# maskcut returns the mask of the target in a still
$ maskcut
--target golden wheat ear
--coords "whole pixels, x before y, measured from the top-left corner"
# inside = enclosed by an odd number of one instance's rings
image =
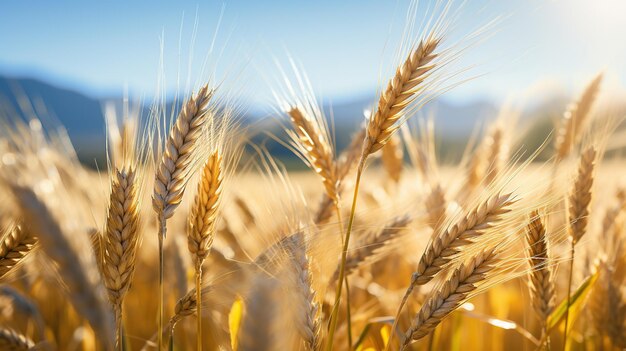
[[[189,222],[188,248],[193,257],[196,269],[200,267],[208,254],[215,235],[214,229],[217,218],[219,204],[221,200],[223,172],[222,167],[222,156],[217,149],[209,157],[204,166],[201,174],[195,199],[191,210]]]
[[[585,129],[586,123],[589,118],[591,110],[599,92],[603,77],[603,74],[599,74],[589,83],[578,100],[571,104],[563,115],[559,129],[558,128],[555,144],[557,162],[558,161],[566,158],[580,141]]]
[[[334,202],[338,201],[338,193],[337,188],[338,184],[336,167],[333,150],[328,137],[324,132],[325,128],[319,124],[321,116],[314,117],[308,116],[299,106],[294,106],[287,112],[290,117],[293,127],[293,131],[288,131],[295,147],[302,155],[309,165],[322,179],[327,194]]]
[[[458,267],[442,285],[438,287],[429,295],[417,314],[411,325],[405,334],[401,342],[401,350],[404,350],[414,340],[418,340],[426,336],[439,325],[444,318],[455,310],[465,302],[473,291],[477,289],[478,285],[489,279],[489,275],[498,261],[496,252],[492,249],[482,251]]]
[[[156,171],[152,201],[153,208],[164,220],[173,216],[174,212],[182,200],[183,194],[191,173],[193,172],[196,159],[195,151],[205,125],[211,114],[210,102],[215,92],[206,85],[199,90],[197,94],[189,99],[179,114],[171,130]]]
[[[422,83],[429,77],[429,73],[437,66],[435,60],[439,55],[437,49],[441,42],[441,38],[430,36],[420,42],[416,49],[411,52],[407,58],[397,70],[395,75],[390,80],[385,90],[380,96],[376,111],[369,121],[367,128],[367,133],[362,152],[362,157],[366,157],[382,148],[386,144],[393,134],[399,127],[405,110],[412,102],[416,100],[423,91]]]
[[[546,232],[546,227],[538,211],[533,211],[530,215],[530,219],[526,229],[526,240],[528,245],[527,252],[529,257],[528,261],[531,269],[529,273],[529,280],[528,284],[531,295],[532,304],[541,326],[542,332],[542,339],[547,333],[546,324],[548,318],[554,307],[556,297],[555,290],[555,285],[548,249],[548,242]]]
[[[390,138],[388,143],[382,148],[382,152],[381,157],[383,167],[389,177],[394,183],[398,184],[402,173],[404,160],[403,146],[400,138],[394,135]]]
[[[289,271],[293,277],[290,279],[296,292],[294,299],[296,310],[292,312],[296,319],[296,327],[303,341],[305,349],[309,351],[315,351],[319,350],[322,344],[322,313],[320,305],[317,299],[316,292],[313,287],[311,267],[311,259],[307,251],[304,233],[300,231],[288,237],[284,246],[289,259],[287,265]]]
[[[9,273],[25,259],[34,249],[38,240],[20,225],[15,226],[3,235],[0,242],[0,279]]]
[[[137,174],[131,167],[120,170],[116,169],[112,175],[111,184],[111,192],[104,236],[100,241],[101,249],[101,270],[104,284],[107,290],[109,300],[115,313],[117,332],[116,342],[121,348],[123,308],[123,302],[132,282],[135,267],[135,263],[140,240],[140,184],[137,178]]]

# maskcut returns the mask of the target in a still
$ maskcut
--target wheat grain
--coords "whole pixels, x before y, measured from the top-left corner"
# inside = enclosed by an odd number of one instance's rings
[[[37,239],[31,236],[28,231],[23,229],[21,225],[15,226],[2,236],[0,243],[0,279],[10,272],[14,268],[27,257],[28,254],[34,250]]]

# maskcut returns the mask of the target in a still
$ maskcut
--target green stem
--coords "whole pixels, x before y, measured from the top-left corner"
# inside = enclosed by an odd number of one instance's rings
[[[326,351],[331,351],[332,349],[334,334],[336,329],[338,313],[342,291],[343,284],[345,277],[345,266],[349,242],[352,228],[354,220],[359,187],[365,160],[363,157],[358,166],[354,191],[349,220],[342,251],[338,282],[336,290],[335,299],[330,321],[328,340],[326,344]]]
[[[569,318],[569,311],[571,300],[571,288],[573,275],[574,263],[575,247],[575,243],[572,239],[571,243],[570,260],[570,266],[568,283],[567,298],[567,302],[565,314],[565,325],[563,343],[563,350],[565,350],[566,346],[568,330]]]
[[[202,322],[201,305],[202,281],[201,283],[202,277],[202,265],[198,263],[196,270],[196,302],[197,336],[197,350],[200,351],[202,350]]]

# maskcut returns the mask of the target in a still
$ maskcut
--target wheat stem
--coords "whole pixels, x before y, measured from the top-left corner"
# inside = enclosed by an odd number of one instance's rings
[[[157,324],[158,336],[158,351],[162,351],[163,343],[163,337],[161,332],[160,332],[163,328],[163,315],[164,293],[164,255],[163,244],[164,238],[166,234],[166,221],[163,215],[161,214],[158,221],[159,229],[158,237],[159,255],[159,279],[158,283],[159,287],[158,310],[157,315],[158,320]]]
[[[202,288],[201,290],[202,282],[202,265],[196,268],[196,300],[197,310],[196,314],[197,324],[197,350],[202,350],[202,322],[201,305],[201,301]]]
[[[574,262],[575,252],[575,243],[572,239],[570,249],[569,272],[567,294],[567,305],[565,313],[564,331],[563,342],[563,350],[566,349],[568,329],[569,319],[569,310],[571,302],[571,289],[573,277]]]
[[[345,273],[345,267],[347,256],[349,242],[354,221],[359,187],[362,174],[365,162],[365,158],[363,156],[358,166],[351,209],[343,247],[342,250],[338,282],[335,294],[335,300],[331,314],[328,340],[326,346],[326,351],[331,351],[332,349],[334,335],[337,324],[337,319]]]

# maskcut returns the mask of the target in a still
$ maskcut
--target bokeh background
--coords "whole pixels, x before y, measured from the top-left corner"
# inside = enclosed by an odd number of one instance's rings
[[[186,1],[33,1],[0,1],[0,114],[27,116],[35,113],[50,124],[60,123],[66,127],[82,161],[89,165],[104,164],[105,126],[102,109],[106,102],[121,103],[125,97],[141,107],[143,115],[156,97],[172,102],[176,95],[184,95],[209,77],[224,83],[229,95],[240,106],[242,123],[256,123],[257,142],[279,129],[272,121],[278,117],[273,91],[280,87],[278,66],[288,66],[290,56],[307,74],[327,113],[333,116],[336,141],[340,148],[356,128],[392,69],[407,15],[408,1],[361,0],[357,1]],[[613,111],[621,111],[626,83],[626,27],[620,18],[626,11],[626,2],[619,0],[532,0],[486,1],[467,1],[459,13],[450,35],[452,41],[482,28],[480,43],[467,50],[458,64],[471,69],[470,79],[419,111],[422,116],[434,118],[443,160],[452,159],[481,121],[495,117],[503,104],[514,104],[534,128],[528,142],[539,146],[568,103],[596,73],[605,71],[602,98],[612,100]],[[289,151],[267,139],[266,146],[290,165],[300,164],[291,160]],[[433,1],[422,1],[420,6],[431,6]]]

